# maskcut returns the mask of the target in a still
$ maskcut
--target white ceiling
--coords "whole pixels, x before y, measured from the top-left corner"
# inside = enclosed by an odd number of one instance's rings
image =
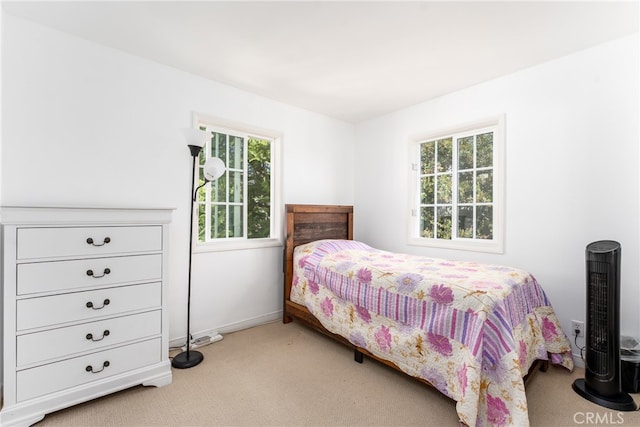
[[[139,2],[117,1],[25,2],[2,1],[4,12],[37,22],[111,47],[273,99],[354,123],[374,117],[620,37],[638,32],[638,2],[519,2],[429,2],[363,2],[315,1],[296,2],[144,1]]]

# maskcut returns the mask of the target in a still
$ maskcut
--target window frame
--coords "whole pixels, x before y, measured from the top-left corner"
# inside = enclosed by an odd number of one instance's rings
[[[223,238],[202,242],[198,240],[199,228],[197,210],[197,202],[193,202],[194,216],[193,253],[254,249],[258,248],[283,246],[281,196],[282,198],[281,177],[281,154],[282,134],[276,131],[248,125],[194,112],[193,119],[193,128],[205,127],[211,130],[237,136],[252,136],[258,138],[265,138],[271,140],[271,202],[270,237],[249,239],[246,234],[242,237]],[[247,194],[248,190],[247,186],[243,184],[243,226],[246,230],[248,212],[246,208],[248,204]],[[243,160],[244,182],[246,182],[248,155],[245,155]],[[197,183],[201,166],[197,160],[195,178]],[[244,144],[248,145],[246,138]]]
[[[439,131],[427,132],[411,136],[409,145],[410,195],[408,218],[408,245],[419,246],[448,249],[504,254],[505,183],[505,115],[500,115]],[[457,139],[469,134],[478,135],[488,130],[493,130],[493,239],[489,240],[470,238],[456,238],[458,201],[457,196],[458,166],[456,161],[458,157]],[[452,162],[452,191],[452,239],[429,238],[420,236],[420,196],[421,192],[420,177],[420,144],[424,142],[445,139],[452,136],[453,157]]]

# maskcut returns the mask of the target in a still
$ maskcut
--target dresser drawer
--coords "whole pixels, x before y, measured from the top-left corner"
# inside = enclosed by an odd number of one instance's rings
[[[19,331],[77,321],[89,321],[100,317],[113,316],[137,310],[157,308],[161,308],[161,282],[127,286],[33,298],[22,299],[17,301],[17,330]]]
[[[161,311],[160,310],[121,317],[35,333],[17,336],[17,367],[50,360],[57,359],[80,352],[96,351],[108,346],[112,346],[132,341],[161,335]]]
[[[162,247],[162,226],[121,226],[119,227],[95,227],[21,228],[17,230],[17,260],[77,256],[89,256],[156,251],[160,251]]]
[[[158,338],[87,355],[29,369],[22,370],[17,372],[17,401],[19,402],[58,391],[105,378],[135,369],[161,362],[161,340]]]
[[[162,276],[162,254],[157,254],[122,257],[113,257],[64,261],[56,261],[19,264],[17,268],[17,295],[24,295],[34,293],[77,289],[82,287],[101,286],[123,283],[160,280]]]

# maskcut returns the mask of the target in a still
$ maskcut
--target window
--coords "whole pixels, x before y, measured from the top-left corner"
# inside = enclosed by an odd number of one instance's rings
[[[425,138],[416,138],[412,144],[412,180],[413,184],[410,240],[411,244],[501,253],[503,249],[503,158],[504,145],[502,117],[494,120]]]
[[[198,190],[196,197],[198,220],[198,243],[202,246],[217,246],[224,249],[274,245],[280,244],[277,209],[277,183],[276,155],[279,138],[268,132],[254,132],[212,124],[199,120],[198,127],[212,136],[199,154],[198,169],[199,185],[204,183],[203,173],[205,161],[210,157],[218,157],[226,164],[225,173],[217,180],[209,183]]]

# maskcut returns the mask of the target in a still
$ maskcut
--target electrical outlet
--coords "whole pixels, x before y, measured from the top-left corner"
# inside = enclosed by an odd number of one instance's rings
[[[576,336],[576,331],[579,331],[578,332],[577,336],[581,337],[584,336],[584,322],[580,321],[572,320],[571,323],[571,334],[572,336]]]

